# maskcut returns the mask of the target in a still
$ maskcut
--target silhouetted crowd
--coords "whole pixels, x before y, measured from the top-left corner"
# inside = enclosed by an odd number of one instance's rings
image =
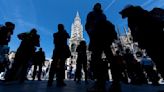
[[[137,85],[152,83],[152,85],[159,86],[159,79],[164,79],[164,60],[163,56],[164,48],[163,42],[164,34],[164,10],[159,8],[155,8],[150,11],[145,10],[139,6],[135,6],[131,5],[124,8],[120,13],[123,19],[127,17],[128,25],[129,29],[130,27],[133,42],[137,42],[140,49],[143,49],[135,53],[129,48],[123,49],[122,43],[119,43],[118,49],[113,51],[111,46],[116,40],[120,40],[115,30],[115,26],[109,21],[101,8],[101,4],[97,2],[94,6],[92,11],[87,14],[86,20],[85,29],[90,39],[88,47],[84,40],[80,41],[80,42],[76,49],[77,55],[76,66],[76,70],[74,71],[74,75],[72,75],[73,69],[73,64],[72,60],[68,66],[69,67],[68,78],[73,79],[80,84],[83,76],[87,85],[90,79],[96,82],[92,89],[88,89],[87,92],[106,92],[106,82],[112,79],[112,84],[110,87],[109,92],[121,92],[121,86],[120,82]],[[45,66],[45,54],[43,50],[40,46],[40,36],[37,32],[37,29],[33,28],[28,32],[24,32],[17,35],[18,39],[22,41],[21,42],[16,52],[15,56],[14,61],[9,69],[10,62],[7,56],[9,52],[9,48],[8,44],[13,33],[15,26],[12,22],[6,22],[5,25],[0,26],[0,72],[5,72],[4,79],[4,83],[15,81],[22,83],[26,80],[29,70],[33,64],[34,67],[32,75],[32,80],[35,80],[36,76],[39,81],[43,80],[41,79],[42,72],[42,67]],[[52,87],[54,78],[56,79],[56,85],[62,87],[67,85],[64,81],[65,77],[66,63],[67,58],[72,58],[71,52],[68,45],[67,46],[67,41],[70,37],[65,29],[63,24],[58,24],[58,31],[53,34],[53,40],[54,48],[53,52],[51,65],[48,67],[51,68],[45,71],[50,73],[49,74],[47,86]],[[87,50],[91,51],[91,60],[87,60]],[[109,70],[110,68],[112,78],[109,78]],[[102,56],[105,55],[105,57]],[[137,59],[140,58],[140,60]]]

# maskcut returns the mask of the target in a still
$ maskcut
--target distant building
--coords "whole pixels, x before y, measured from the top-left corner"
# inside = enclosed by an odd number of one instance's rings
[[[130,28],[126,29],[128,28],[124,27],[124,33],[120,34],[120,29],[119,28],[117,29],[118,37],[119,39],[112,44],[113,49],[113,53],[114,52],[119,49],[120,49],[121,46],[121,51],[123,51],[124,52],[126,48],[129,48],[133,53],[134,54],[140,50],[139,46],[138,48],[138,43],[137,42],[133,42],[133,37],[132,37]]]

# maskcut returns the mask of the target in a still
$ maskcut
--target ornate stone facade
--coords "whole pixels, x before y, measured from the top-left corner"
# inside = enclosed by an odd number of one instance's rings
[[[80,20],[79,12],[77,12],[75,18],[74,17],[74,22],[72,23],[71,30],[71,38],[69,40],[69,45],[71,52],[72,55],[71,60],[74,64],[76,61],[77,56],[76,49],[79,44],[80,41],[83,40],[84,40],[83,35],[83,27],[81,23],[81,18]]]

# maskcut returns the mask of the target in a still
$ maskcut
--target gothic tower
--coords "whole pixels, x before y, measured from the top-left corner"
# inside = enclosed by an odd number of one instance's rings
[[[76,16],[73,23],[72,22],[71,31],[71,38],[69,40],[69,45],[71,52],[75,52],[76,51],[76,47],[78,46],[80,41],[83,40],[84,40],[83,35],[83,26],[82,26],[80,17],[78,11],[76,15]]]
[[[72,60],[71,61],[75,64],[77,57],[76,49],[79,44],[80,41],[83,40],[84,40],[83,35],[83,26],[82,26],[80,17],[78,12],[77,11],[75,18],[74,17],[74,22],[72,23],[71,30],[71,36],[69,40],[69,47],[71,51],[72,56]]]

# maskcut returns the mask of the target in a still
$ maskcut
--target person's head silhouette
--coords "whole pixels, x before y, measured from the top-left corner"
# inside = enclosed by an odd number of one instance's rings
[[[64,25],[62,24],[58,24],[58,29],[59,31],[63,31],[64,29]]]
[[[138,15],[136,16],[143,14],[144,16],[146,12],[147,13],[146,9],[145,11],[141,6],[137,6],[129,5],[127,6],[126,6],[123,10],[119,12],[122,16],[122,18],[131,17],[131,16],[135,16]]]
[[[11,32],[12,35],[13,33],[13,31],[15,27],[15,26],[16,25],[11,22],[5,22],[5,25],[7,29],[7,31]]]
[[[37,32],[38,31],[34,28],[29,32],[32,34],[36,34]]]
[[[86,46],[86,43],[83,39],[80,43],[81,46]]]
[[[42,51],[42,48],[39,48],[39,51]]]
[[[102,11],[101,8],[101,4],[100,3],[96,3],[93,8],[94,11]]]
[[[126,7],[121,11],[118,13],[122,15],[122,18],[126,18],[131,11],[132,13],[132,9],[135,7],[132,5],[126,5],[128,6],[124,6]]]

